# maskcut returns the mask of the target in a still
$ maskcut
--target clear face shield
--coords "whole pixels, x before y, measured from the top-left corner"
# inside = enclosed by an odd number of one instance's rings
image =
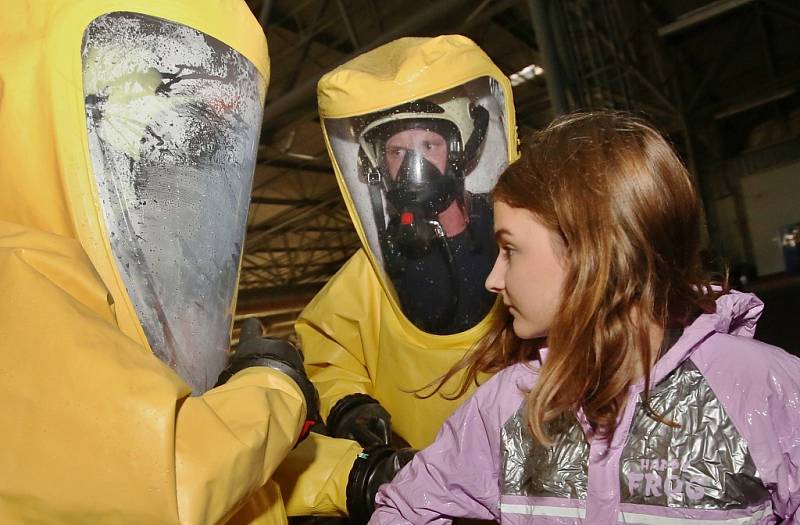
[[[325,119],[324,123],[337,168],[344,181],[373,255],[384,270],[384,280],[407,318],[420,329],[435,334],[458,333],[470,328],[483,319],[493,305],[494,296],[482,287],[496,255],[488,193],[508,163],[507,119],[502,88],[493,78],[482,77],[447,91],[380,111],[348,118]]]
[[[212,386],[226,363],[237,280],[263,108],[264,82],[254,65],[227,45],[190,27],[139,14],[117,12],[96,18],[85,31],[82,51],[84,92],[90,155],[101,208],[114,257],[151,348],[160,359],[175,369],[199,394]]]

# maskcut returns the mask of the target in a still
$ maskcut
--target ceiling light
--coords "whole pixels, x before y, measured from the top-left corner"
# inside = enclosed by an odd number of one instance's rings
[[[519,71],[510,75],[511,86],[516,86],[521,84],[543,74],[544,70],[539,66],[534,64],[530,64]]]

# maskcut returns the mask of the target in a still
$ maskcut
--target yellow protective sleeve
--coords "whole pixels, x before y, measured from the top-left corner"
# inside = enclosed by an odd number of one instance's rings
[[[237,374],[225,385],[198,397],[190,397],[190,387],[149,351],[119,331],[108,292],[76,240],[0,221],[0,410],[4,421],[0,444],[0,523],[217,523],[234,513],[249,494],[262,487],[295,442],[305,413],[303,397],[296,385],[282,374],[266,368],[249,368]],[[263,515],[270,499],[280,505],[276,486],[259,491]],[[282,508],[274,508],[270,516],[278,523],[286,521]]]
[[[288,525],[288,517],[283,502],[283,497],[279,485],[271,479],[246,500],[245,504],[239,509],[233,517],[225,521],[225,525],[270,525],[277,524]]]
[[[280,485],[283,496],[287,514],[291,516],[321,515],[328,516],[343,516],[347,515],[346,502],[346,489],[349,472],[362,448],[357,442],[348,440],[332,438],[312,432],[308,438],[289,454],[273,475],[273,480]]]
[[[443,375],[461,357],[486,329],[487,319],[465,332],[449,335],[431,335],[418,330],[392,307],[363,249],[355,253],[351,258],[317,295],[301,314],[295,326],[304,353],[307,372],[319,391],[323,414],[326,419],[332,406],[345,395],[358,392],[369,394],[378,400],[391,413],[393,430],[415,448],[423,448],[431,443],[442,423],[460,404],[464,399],[448,400],[439,393],[424,399],[413,393]],[[461,380],[460,373],[442,390],[450,394]]]
[[[380,304],[381,286],[377,279],[363,278],[362,273],[371,271],[363,250],[359,250],[329,281],[303,311],[294,326],[304,354],[306,370],[319,392],[321,415],[326,420],[331,409],[342,397],[354,393],[364,393],[375,396],[369,369],[377,367],[377,348],[381,313]]]

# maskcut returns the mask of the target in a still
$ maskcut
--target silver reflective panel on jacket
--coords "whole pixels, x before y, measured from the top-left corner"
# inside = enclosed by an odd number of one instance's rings
[[[697,509],[727,509],[744,508],[769,500],[769,494],[759,478],[747,445],[705,379],[692,362],[688,360],[651,391],[651,406],[655,412],[680,426],[675,427],[659,422],[647,415],[640,402],[637,407],[621,459],[620,481],[622,502]]]
[[[647,413],[639,398],[630,428],[618,428],[618,432],[628,432],[621,458],[619,478],[621,502],[675,508],[714,510],[743,509],[768,501],[770,496],[759,477],[745,441],[734,425],[705,379],[692,362],[688,360],[652,389],[650,401],[653,410],[678,426],[672,426],[656,420]],[[502,428],[501,494],[511,496],[587,499],[589,447],[582,428],[573,416],[550,423],[548,432],[556,441],[551,448],[537,443],[528,430],[524,404]]]
[[[505,495],[572,498],[585,499],[587,491],[589,446],[584,437],[583,431],[575,418],[562,418],[548,425],[548,433],[555,441],[554,446],[546,447],[537,442],[530,433],[525,416],[525,404],[507,421],[502,430],[501,485],[501,493]]]

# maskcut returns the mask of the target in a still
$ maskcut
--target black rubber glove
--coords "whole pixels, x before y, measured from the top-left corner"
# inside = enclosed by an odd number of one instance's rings
[[[380,486],[391,481],[400,469],[409,462],[417,451],[413,449],[407,448],[397,450],[387,446],[365,448],[357,457],[350,471],[346,491],[346,503],[351,525],[363,525],[367,524],[375,508],[375,497]]]
[[[311,428],[319,419],[319,400],[317,392],[305,372],[302,353],[288,341],[276,338],[263,337],[263,327],[258,319],[251,318],[244,321],[241,328],[239,344],[235,353],[229,365],[220,375],[216,387],[226,383],[235,373],[252,366],[265,366],[279,371],[290,377],[299,387],[305,399],[307,411],[304,424],[297,442],[302,441],[308,434]]]
[[[377,400],[365,394],[351,394],[339,400],[330,411],[327,421],[327,428],[330,436],[355,440],[365,448],[382,445],[389,445],[391,437],[391,416],[380,404]]]

